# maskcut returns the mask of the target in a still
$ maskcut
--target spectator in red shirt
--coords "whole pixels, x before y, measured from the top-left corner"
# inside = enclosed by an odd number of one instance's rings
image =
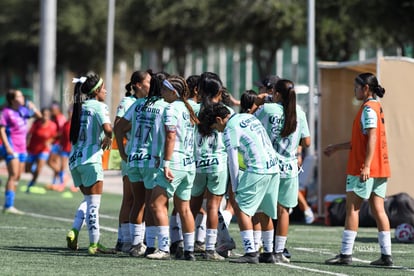
[[[28,157],[26,161],[26,171],[31,172],[33,176],[31,181],[28,184],[26,193],[29,193],[32,186],[34,185],[41,170],[46,163],[49,157],[51,149],[51,144],[57,135],[57,128],[55,123],[51,119],[51,111],[47,108],[43,108],[41,111],[43,117],[35,121],[31,127],[28,134],[28,145],[27,149],[28,153]]]

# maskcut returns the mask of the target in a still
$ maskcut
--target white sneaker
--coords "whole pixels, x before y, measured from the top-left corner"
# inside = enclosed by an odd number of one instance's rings
[[[171,259],[170,254],[171,253],[167,252],[158,249],[152,254],[150,254],[146,256],[148,259],[161,260],[169,260]]]
[[[24,215],[25,214],[24,212],[19,210],[13,206],[6,208],[3,209],[3,213],[6,214]]]
[[[314,222],[315,218],[314,219],[314,214],[311,208],[310,207],[304,211],[305,220],[306,224],[312,224]]]

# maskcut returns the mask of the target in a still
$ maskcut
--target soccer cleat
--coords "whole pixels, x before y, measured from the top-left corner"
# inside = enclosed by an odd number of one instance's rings
[[[183,241],[179,241],[176,248],[174,255],[175,255],[175,259],[180,260],[178,259],[182,259],[184,252],[184,248]]]
[[[393,261],[391,255],[387,255],[381,254],[381,257],[377,260],[370,263],[371,265],[382,266],[393,266]]]
[[[261,253],[259,256],[259,263],[276,263],[276,261],[273,253]]]
[[[24,212],[19,210],[13,206],[6,208],[3,209],[3,213],[6,214],[24,215],[25,214]]]
[[[202,256],[204,260],[217,261],[221,261],[225,260],[225,258],[219,255],[216,251],[212,250],[206,250],[202,255]]]
[[[196,241],[194,245],[194,252],[197,253],[204,253],[205,251],[205,244],[204,242]]]
[[[91,255],[108,254],[116,254],[116,251],[112,249],[109,249],[105,247],[99,243],[91,243],[88,249],[88,253]]]
[[[152,247],[147,247],[144,254],[144,257],[146,257],[151,254],[153,254],[156,250],[156,248]]]
[[[192,251],[184,251],[184,252],[181,258],[180,259],[180,260],[195,261],[196,259],[194,255],[194,252]]]
[[[287,249],[288,248],[284,248],[283,253],[284,256],[289,259],[291,258],[291,254],[290,253]]]
[[[216,252],[221,256],[226,258],[229,257],[230,253],[228,252],[236,248],[236,245],[233,239],[231,237],[231,240],[225,242],[220,244],[216,247]]]
[[[286,258],[284,254],[282,253],[284,252],[278,252],[280,253],[275,253],[274,256],[275,263],[290,263],[290,259]]]
[[[179,241],[172,242],[170,246],[170,254],[175,255],[176,252],[179,246],[183,247],[183,241],[181,240],[177,240]]]
[[[154,253],[150,254],[147,255],[146,258],[156,260],[169,260],[171,259],[170,254],[171,253],[160,250],[156,250]]]
[[[121,240],[117,240],[116,247],[115,245],[115,250],[118,252],[122,252],[122,250],[123,244]]]
[[[236,259],[230,259],[229,262],[234,263],[247,263],[258,264],[259,262],[259,258],[258,258],[256,253],[246,253],[246,254]]]
[[[75,229],[71,229],[66,235],[67,247],[72,250],[78,250],[78,236],[79,232]]]
[[[333,258],[329,259],[325,261],[325,264],[334,265],[350,265],[352,262],[352,255],[338,254],[340,255],[337,255]]]
[[[131,246],[131,242],[123,242],[122,249],[120,250],[124,253],[129,253],[131,249],[132,245]]]
[[[133,257],[137,257],[144,256],[146,250],[146,246],[144,244],[140,243],[141,244],[133,245],[131,248],[129,252],[129,255]]]
[[[311,208],[310,207],[304,211],[305,223],[307,224],[311,224],[313,223],[315,219],[314,214]]]

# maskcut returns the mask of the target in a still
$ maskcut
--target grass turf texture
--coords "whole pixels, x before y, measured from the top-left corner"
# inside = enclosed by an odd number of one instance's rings
[[[88,234],[85,228],[81,230],[79,241],[80,250],[75,252],[66,248],[65,236],[71,225],[75,210],[83,197],[80,192],[74,193],[72,198],[63,197],[61,193],[49,191],[45,194],[27,194],[18,189],[16,199],[16,207],[26,212],[26,215],[0,214],[0,275],[31,275],[37,273],[43,275],[90,275],[94,274],[107,275],[277,275],[390,275],[414,275],[414,244],[404,244],[393,242],[393,258],[397,267],[393,268],[371,267],[368,262],[379,258],[379,248],[377,242],[377,230],[373,228],[360,228],[354,249],[354,261],[352,266],[329,266],[324,264],[324,260],[338,254],[343,227],[329,227],[321,225],[313,225],[295,224],[291,225],[287,246],[292,255],[292,261],[289,265],[261,264],[256,265],[244,264],[232,264],[228,262],[214,262],[202,261],[190,262],[173,260],[169,261],[158,261],[130,257],[126,254],[91,256],[87,254]],[[117,219],[121,199],[121,195],[103,194],[100,211],[101,243],[108,247],[114,247],[117,237]],[[237,225],[233,222],[230,229],[238,248],[232,252],[243,254]],[[2,205],[4,201],[4,193],[1,191],[0,200]],[[20,185],[25,185],[23,180]]]

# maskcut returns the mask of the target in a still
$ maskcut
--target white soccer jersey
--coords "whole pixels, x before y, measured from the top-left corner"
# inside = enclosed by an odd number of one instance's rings
[[[297,114],[297,126],[295,131],[286,137],[281,137],[280,134],[283,128],[284,122],[283,106],[278,103],[266,103],[258,109],[254,114],[263,124],[272,142],[273,146],[279,155],[281,174],[281,178],[288,178],[297,176],[298,172],[297,159],[296,155],[298,146],[301,138],[309,137],[310,135],[305,113],[298,106],[296,110]]]
[[[235,156],[228,157],[234,159],[232,162],[238,163],[238,157],[237,152],[240,152],[243,158],[243,161],[246,167],[245,171],[260,174],[271,174],[279,172],[278,163],[278,158],[264,127],[257,118],[250,114],[245,113],[241,114],[233,114],[228,121],[224,131],[224,142],[228,152],[236,150]]]
[[[124,116],[127,111],[137,99],[133,96],[125,96],[120,102],[117,108],[116,117],[120,117],[118,118],[124,117]],[[129,141],[131,137],[129,136],[131,136],[130,132],[127,132],[126,135],[127,140]],[[126,147],[127,149],[127,146]]]
[[[102,157],[103,151],[101,147],[101,142],[104,137],[103,124],[110,123],[109,110],[106,104],[93,99],[83,102],[80,118],[80,129],[77,142],[72,147],[69,159],[69,167],[72,169],[80,165],[91,163],[102,163]]]
[[[195,125],[192,124],[190,120],[190,114],[184,103],[181,101],[175,101],[166,107],[164,112],[163,121],[165,126],[175,127],[176,131],[176,140],[174,144],[174,151],[172,157],[170,161],[170,168],[177,170],[186,171],[190,171],[195,170],[194,153],[194,145]]]
[[[165,108],[170,105],[161,98],[154,98],[145,105],[145,101],[141,101],[142,103],[137,104],[134,109],[133,114],[128,116],[131,120],[132,125],[131,129],[132,139],[129,147],[128,164],[129,167],[151,168],[158,168],[161,160],[161,156],[164,150],[165,134],[163,122],[163,116]]]
[[[224,145],[223,138],[223,133],[214,130],[212,134],[213,135],[202,137],[197,130],[195,133],[196,140],[195,149],[196,173],[209,173],[227,171],[227,154],[226,149]],[[228,107],[230,114],[234,114],[234,110]],[[200,110],[200,107],[197,109]]]

